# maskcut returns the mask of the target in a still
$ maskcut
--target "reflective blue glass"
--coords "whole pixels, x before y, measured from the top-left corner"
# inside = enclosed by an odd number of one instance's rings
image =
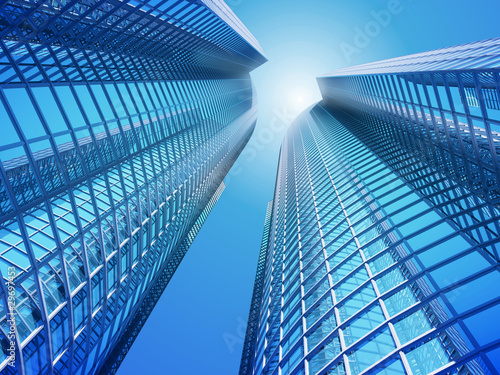
[[[249,73],[267,60],[256,40],[222,1],[154,0],[107,0],[27,1],[9,0],[0,3],[0,119],[2,136],[0,140],[0,277],[0,373],[5,374],[71,374],[114,373],[117,369],[224,187],[222,180],[253,132],[257,109]]]
[[[275,192],[264,235],[265,250],[261,254],[256,282],[261,289],[254,293],[249,322],[255,327],[246,338],[240,374],[409,374],[497,374],[499,370],[500,322],[499,256],[500,244],[500,151],[499,84],[500,38],[343,69],[317,78],[324,99],[300,115],[288,131],[281,148]]]

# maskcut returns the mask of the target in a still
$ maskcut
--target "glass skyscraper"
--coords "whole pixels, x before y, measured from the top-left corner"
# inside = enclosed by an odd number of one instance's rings
[[[114,373],[224,187],[222,180],[253,132],[256,119],[256,104],[249,72],[267,60],[256,40],[221,0],[155,0],[147,1],[83,0],[43,1],[11,0],[0,3],[0,276],[0,374],[71,374]]]
[[[301,114],[288,131],[281,147],[274,197],[268,214],[239,375],[330,374],[498,374],[500,370],[500,275],[499,271],[500,231],[500,38],[338,70],[317,79],[324,99]]]

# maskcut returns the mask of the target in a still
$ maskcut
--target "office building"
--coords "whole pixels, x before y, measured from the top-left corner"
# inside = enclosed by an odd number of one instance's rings
[[[267,60],[255,39],[225,4],[218,0],[150,0],[111,1],[87,0],[47,1],[8,0],[0,3],[0,272],[3,279],[0,288],[0,373],[5,374],[114,374],[224,186],[222,180],[252,134],[256,119],[256,105],[249,73]]]
[[[324,99],[300,115],[288,131],[281,147],[274,197],[268,213],[239,375],[387,374],[497,374],[500,370],[500,235],[500,132],[500,38],[338,70],[317,79]]]

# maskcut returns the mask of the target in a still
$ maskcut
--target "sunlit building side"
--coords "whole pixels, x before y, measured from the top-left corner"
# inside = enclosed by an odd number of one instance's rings
[[[288,131],[281,148],[275,191],[267,222],[256,281],[249,325],[239,375],[282,374],[498,374],[500,367],[500,276],[499,272],[500,228],[500,84],[500,38],[338,70],[317,79],[324,99],[301,114]]]

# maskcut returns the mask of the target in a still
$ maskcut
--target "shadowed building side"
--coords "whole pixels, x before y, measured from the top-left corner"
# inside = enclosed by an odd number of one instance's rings
[[[115,373],[221,191],[224,177],[248,141],[255,127],[257,108],[249,73],[266,61],[259,44],[224,3],[217,0],[115,1],[79,0],[39,2],[3,1],[0,6],[0,121],[2,129],[0,144],[0,274],[4,281],[0,287],[0,373],[5,374],[76,374]]]

